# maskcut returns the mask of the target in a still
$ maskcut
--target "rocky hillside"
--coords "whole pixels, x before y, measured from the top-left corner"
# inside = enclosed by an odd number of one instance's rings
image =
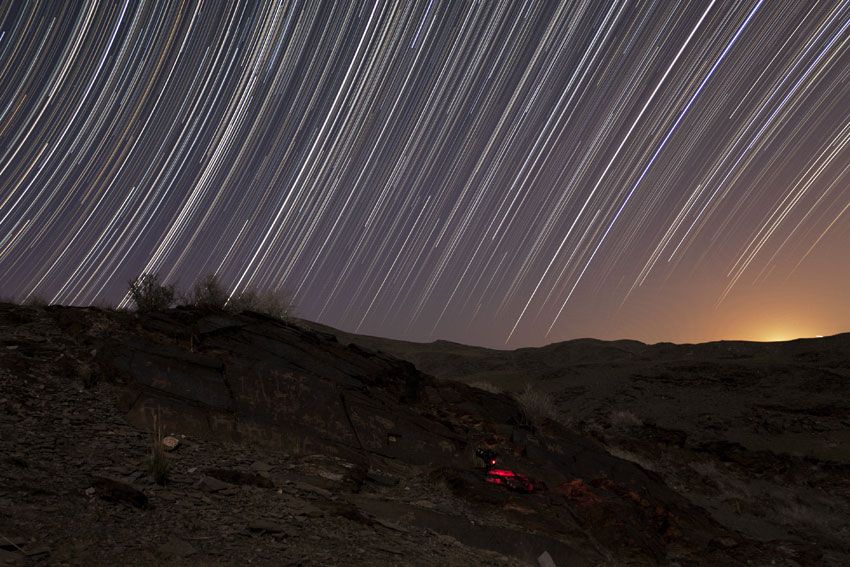
[[[649,345],[634,341],[602,341],[586,339],[510,351],[484,349],[446,342],[416,343],[353,335],[323,327],[344,343],[352,343],[405,358],[439,379],[463,381],[493,391],[519,391],[528,386],[551,397],[569,428],[601,443],[610,453],[631,460],[660,475],[666,484],[694,504],[708,511],[716,521],[753,539],[780,546],[817,542],[824,564],[850,565],[850,438],[850,334],[777,343],[729,341],[691,345],[660,344]]]
[[[654,463],[637,464],[633,453],[612,442],[603,426],[589,427],[591,420],[546,419],[522,412],[512,397],[425,374],[411,363],[315,330],[249,313],[238,316],[187,308],[145,315],[87,308],[0,306],[0,563],[97,565],[130,564],[411,565],[745,565],[807,565],[832,562],[842,548],[832,540],[806,540],[789,531],[765,539],[730,523],[675,483]],[[621,437],[670,451],[673,461],[693,448],[661,426],[638,421],[641,432]],[[808,469],[809,479],[831,479],[834,498],[846,497],[847,468]],[[765,475],[803,475],[802,463],[764,456]],[[162,442],[151,432],[158,421],[173,448],[152,472],[150,452],[162,453]],[[731,442],[722,448],[734,467],[748,467],[749,454]],[[677,388],[666,374],[645,373],[644,387]],[[491,451],[499,461],[490,474],[475,449]]]

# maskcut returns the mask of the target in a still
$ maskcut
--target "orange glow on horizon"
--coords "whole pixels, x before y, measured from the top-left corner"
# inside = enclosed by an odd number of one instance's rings
[[[815,321],[804,321],[802,317],[794,320],[770,321],[758,320],[744,326],[745,331],[739,339],[760,342],[783,342],[797,339],[821,337],[826,334],[823,324]]]

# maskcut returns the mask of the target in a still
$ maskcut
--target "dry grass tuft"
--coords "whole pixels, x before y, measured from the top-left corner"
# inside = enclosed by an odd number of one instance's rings
[[[151,450],[149,458],[149,471],[153,479],[157,484],[162,485],[167,483],[169,476],[171,465],[163,443],[163,435],[158,412],[154,418],[154,425],[152,433],[151,446]]]
[[[561,416],[555,404],[551,394],[535,389],[529,385],[522,391],[514,396],[519,404],[525,422],[529,425],[538,426],[543,424],[547,419],[557,422],[561,422]]]

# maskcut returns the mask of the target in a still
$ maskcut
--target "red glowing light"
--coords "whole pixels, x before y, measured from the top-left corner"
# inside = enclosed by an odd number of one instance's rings
[[[492,469],[487,472],[486,482],[504,486],[512,490],[529,493],[535,491],[535,485],[529,478],[524,475],[516,473],[510,470],[502,469]]]

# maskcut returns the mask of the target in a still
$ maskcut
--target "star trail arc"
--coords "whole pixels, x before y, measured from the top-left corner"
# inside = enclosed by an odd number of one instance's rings
[[[422,340],[445,338],[492,346],[538,344],[584,335],[682,340],[743,332],[727,325],[739,307],[781,296],[803,311],[817,281],[850,286],[846,258],[850,238],[850,2],[534,2],[409,2],[153,2],[8,2],[0,5],[0,294],[20,300],[36,295],[60,304],[122,303],[128,280],[142,272],[157,272],[167,281],[188,287],[199,274],[216,272],[232,293],[248,288],[286,289],[294,294],[301,316],[355,331]],[[846,325],[850,310],[846,297],[822,325]],[[680,323],[689,311],[709,321],[703,329]]]

